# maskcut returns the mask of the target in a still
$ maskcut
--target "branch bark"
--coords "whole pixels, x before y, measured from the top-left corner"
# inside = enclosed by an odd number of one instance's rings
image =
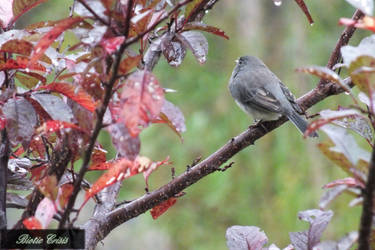
[[[6,209],[6,197],[7,183],[8,163],[10,152],[10,147],[8,137],[5,128],[2,132],[0,150],[0,230],[5,229],[7,228]]]
[[[375,187],[375,148],[372,152],[371,160],[369,166],[369,170],[368,177],[365,188],[363,191],[363,195],[364,199],[362,208],[362,212],[359,231],[358,246],[358,250],[370,250],[370,237],[372,229],[373,213],[373,199]]]

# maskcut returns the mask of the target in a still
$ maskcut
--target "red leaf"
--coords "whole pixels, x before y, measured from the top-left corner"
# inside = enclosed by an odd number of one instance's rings
[[[57,200],[58,202],[59,210],[61,210],[65,209],[65,208],[72,193],[74,188],[73,184],[67,183],[60,187],[58,193],[56,202]]]
[[[13,14],[14,16],[11,22],[12,24],[21,16],[28,11],[40,4],[46,1],[47,0],[13,0]]]
[[[56,208],[54,202],[49,198],[45,197],[38,205],[35,214],[35,218],[40,222],[43,229],[46,229],[52,220],[53,217],[56,212]]]
[[[103,39],[100,44],[105,50],[108,54],[112,54],[114,52],[118,49],[125,39],[124,36],[118,36],[120,37],[115,37],[107,39]]]
[[[106,157],[107,151],[102,148],[102,146],[98,145],[94,148],[91,158],[91,164],[89,168],[91,170],[98,170],[96,167],[96,165],[98,165],[102,164],[106,162]]]
[[[93,101],[92,97],[83,89],[79,87],[77,87],[68,83],[58,82],[54,82],[45,86],[41,86],[41,87],[37,89],[48,89],[48,90],[60,93],[68,97],[82,106],[88,110],[92,112],[94,112],[96,108],[97,104]]]
[[[155,76],[150,71],[137,71],[128,78],[122,91],[121,98],[122,105],[119,120],[125,124],[129,130],[130,134],[135,137],[140,133],[141,129],[140,127],[146,127],[150,121],[151,121],[159,115],[164,99],[164,93]]]
[[[306,16],[311,26],[314,22],[305,3],[304,0],[295,0],[295,1],[299,6]]]
[[[93,196],[99,192],[106,187],[111,185],[118,181],[122,181],[124,178],[128,178],[133,175],[138,174],[138,172],[137,168],[133,168],[134,164],[135,163],[124,158],[113,163],[113,164],[109,169],[109,170],[99,177],[99,178],[92,186],[87,192],[86,190],[85,200],[81,207],[82,208],[87,201]]]
[[[230,39],[229,38],[225,33],[224,31],[218,28],[211,26],[209,26],[203,23],[199,22],[189,22],[191,23],[187,23],[184,27],[184,31],[193,30],[200,30],[204,31],[209,32],[222,37],[226,39]]]
[[[163,122],[165,123],[171,128],[172,128],[175,133],[182,139],[181,133],[186,131],[185,120],[184,116],[180,109],[169,101],[165,100],[165,101],[162,107],[159,117],[162,120],[159,122]]]
[[[139,55],[132,57],[128,57],[121,61],[119,68],[119,72],[122,74],[126,74],[131,70],[138,65],[142,57],[141,55]]]
[[[58,184],[57,179],[55,175],[48,175],[39,181],[36,181],[36,184],[41,193],[46,197],[50,198],[51,200],[55,200],[57,196],[58,188]]]
[[[26,228],[30,230],[35,229],[42,229],[42,226],[38,219],[35,217],[33,216],[23,220],[23,224]]]
[[[46,174],[48,169],[46,164],[41,166],[37,167],[34,167],[30,169],[31,175],[31,180],[34,180],[36,182],[43,178]]]
[[[73,25],[83,20],[83,18],[79,17],[70,17],[59,21],[49,32],[44,35],[34,48],[31,58],[30,62],[35,63],[44,53],[48,48],[62,33]]]
[[[336,180],[325,185],[324,186],[323,188],[330,188],[334,187],[338,185],[346,185],[350,187],[356,187],[365,188],[365,184],[360,181],[354,178],[350,177],[342,179],[340,179]]]
[[[63,129],[74,129],[85,133],[86,132],[76,125],[68,122],[53,120],[49,120],[42,124],[37,130],[37,132],[42,133],[50,134],[51,133],[57,132]]]
[[[150,211],[151,214],[153,219],[155,220],[156,219],[164,213],[177,202],[177,198],[172,197],[158,205],[152,208]]]
[[[108,162],[104,162],[90,165],[89,169],[87,170],[108,170],[114,163],[115,162],[110,162],[110,161]]]
[[[143,172],[143,175],[146,183],[146,187],[148,187],[148,179],[152,172],[158,168],[160,166],[166,164],[170,164],[170,162],[168,162],[169,158],[168,156],[164,161],[153,162],[146,157],[142,156],[138,156],[136,159],[136,161],[139,165],[138,170],[139,172]]]
[[[370,30],[370,31],[375,32],[375,19],[374,17],[366,16],[359,20],[355,20],[348,18],[340,18],[339,23],[339,25],[352,26],[358,28]]]
[[[30,42],[23,40],[14,39],[6,42],[1,46],[0,51],[0,52],[4,52],[20,54],[23,55],[28,56],[30,55],[33,48],[33,46]]]
[[[42,71],[46,71],[45,67],[40,64],[35,62],[35,63],[32,62],[27,58],[20,56],[19,56],[15,59],[7,59],[7,61],[6,62],[2,61],[0,61],[0,71],[6,70],[17,69],[24,69]]]

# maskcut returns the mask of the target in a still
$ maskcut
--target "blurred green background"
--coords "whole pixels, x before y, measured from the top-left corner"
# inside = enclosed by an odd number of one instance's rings
[[[205,34],[209,41],[209,52],[206,64],[200,65],[190,53],[180,67],[172,68],[161,58],[154,72],[164,87],[175,89],[177,93],[167,94],[167,99],[180,107],[185,116],[187,129],[183,143],[166,125],[154,125],[142,132],[142,154],[154,160],[161,160],[169,155],[177,174],[184,172],[187,165],[199,156],[207,157],[230,139],[245,130],[253,122],[235,104],[226,87],[237,57],[247,54],[259,56],[298,97],[317,85],[318,78],[294,72],[297,67],[312,65],[325,65],[343,28],[337,25],[339,17],[351,17],[355,9],[343,0],[319,1],[305,1],[315,21],[313,26],[309,25],[305,17],[294,1],[284,1],[280,7],[276,7],[271,0],[221,0],[205,17],[205,23],[222,28],[231,39],[226,40],[211,34]],[[255,225],[265,231],[271,243],[284,247],[289,243],[289,232],[307,229],[308,224],[297,219],[297,211],[316,208],[320,197],[323,193],[322,186],[335,179],[346,177],[345,173],[328,161],[315,146],[324,136],[317,139],[305,140],[292,124],[288,122],[238,154],[231,160],[236,163],[225,173],[214,173],[187,189],[186,195],[179,199],[176,205],[154,222],[149,213],[140,216],[115,229],[103,242],[98,244],[98,249],[226,249],[225,230],[232,225]],[[329,207],[336,213],[324,235],[325,239],[338,240],[347,232],[357,229],[359,223],[360,207],[350,208],[347,203],[353,198],[344,194]],[[70,1],[51,0],[36,9],[20,20],[18,27],[35,21],[64,18],[67,14]],[[144,194],[144,183],[142,175],[124,181],[120,199],[130,200]],[[346,95],[331,97],[309,110],[310,115],[322,109],[332,108],[351,103]],[[150,177],[151,190],[156,189],[171,179],[171,166],[163,166]],[[110,157],[115,155],[107,133],[102,133],[100,140],[110,152]],[[350,43],[355,45],[370,32],[358,31]],[[90,209],[86,209],[82,219],[90,216]],[[95,180],[96,176],[91,175],[91,181]]]

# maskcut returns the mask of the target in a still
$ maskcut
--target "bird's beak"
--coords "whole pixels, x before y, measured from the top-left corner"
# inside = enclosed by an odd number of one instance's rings
[[[239,60],[237,60],[239,59],[235,60],[235,63],[238,64]]]

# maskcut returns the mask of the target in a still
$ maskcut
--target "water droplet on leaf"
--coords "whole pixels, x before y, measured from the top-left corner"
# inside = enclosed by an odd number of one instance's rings
[[[274,0],[274,4],[277,6],[281,6],[282,2],[282,0]]]

